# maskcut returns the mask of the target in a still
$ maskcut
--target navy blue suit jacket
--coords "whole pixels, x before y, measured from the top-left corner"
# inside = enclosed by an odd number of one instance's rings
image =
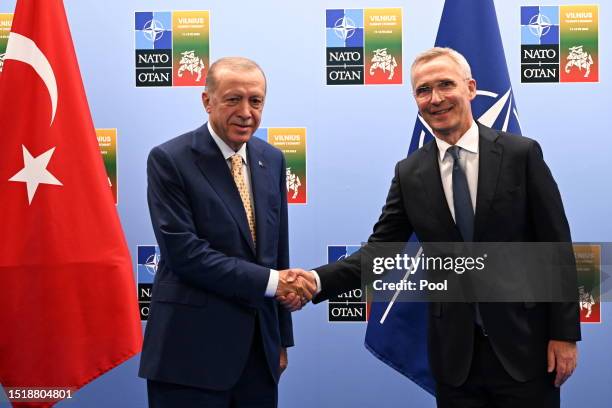
[[[289,267],[289,260],[285,162],[282,152],[263,141],[253,138],[246,144],[256,219],[257,246],[256,250],[248,226],[245,210],[227,164],[207,127],[203,126],[153,148],[148,159],[148,202],[155,236],[160,247],[161,257],[153,286],[151,307],[143,347],[139,375],[148,379],[216,390],[227,390],[237,382],[246,363],[251,347],[256,320],[259,324],[267,362],[274,379],[279,381],[279,348],[293,345],[291,317],[274,299],[264,297],[271,267],[279,270]]]

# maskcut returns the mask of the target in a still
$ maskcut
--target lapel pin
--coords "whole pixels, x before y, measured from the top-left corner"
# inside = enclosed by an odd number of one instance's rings
[[[264,165],[262,161],[258,161],[258,163],[260,167],[264,167]]]

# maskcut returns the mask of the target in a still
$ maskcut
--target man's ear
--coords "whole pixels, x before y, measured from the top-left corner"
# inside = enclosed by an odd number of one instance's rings
[[[210,96],[208,92],[206,91],[205,90],[202,94],[202,101],[205,108],[206,113],[210,113]]]
[[[470,100],[473,100],[476,96],[477,88],[477,84],[475,79],[472,78],[468,80],[468,87],[470,95]]]

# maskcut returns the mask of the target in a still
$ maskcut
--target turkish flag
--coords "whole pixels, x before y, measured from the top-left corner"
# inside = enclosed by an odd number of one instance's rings
[[[103,164],[84,90],[64,9],[61,0],[18,0],[0,82],[0,380],[9,397],[23,394],[13,392],[22,388],[70,388],[76,390],[139,352],[142,337],[131,261]],[[62,397],[45,392],[36,394],[47,402],[13,402],[14,406],[47,407]]]

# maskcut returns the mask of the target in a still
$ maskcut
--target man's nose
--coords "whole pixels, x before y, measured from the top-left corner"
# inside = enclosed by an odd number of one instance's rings
[[[431,97],[431,103],[436,104],[438,104],[444,101],[445,97],[443,93],[440,91],[439,91],[437,87],[433,87]]]
[[[244,119],[247,119],[251,117],[250,106],[248,100],[245,100],[240,103],[237,114],[238,114],[238,116]]]

